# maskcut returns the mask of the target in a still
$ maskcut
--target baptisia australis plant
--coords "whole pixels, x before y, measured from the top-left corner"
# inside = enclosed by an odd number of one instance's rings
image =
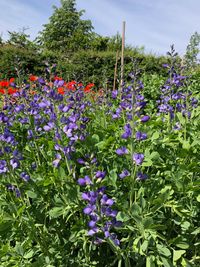
[[[30,172],[34,171],[41,167],[44,158],[52,161],[52,166],[56,168],[64,162],[67,166],[69,174],[71,172],[70,161],[73,153],[75,152],[75,143],[83,141],[87,135],[86,126],[90,119],[87,116],[87,111],[91,105],[83,90],[84,89],[82,85],[75,87],[76,82],[71,85],[68,84],[69,89],[65,92],[65,96],[57,91],[57,86],[62,86],[66,82],[56,78],[53,86],[44,79],[33,76],[30,79],[30,83],[24,84],[13,96],[18,100],[14,105],[8,102],[4,105],[3,110],[0,114],[0,120],[2,127],[2,131],[0,135],[0,140],[2,145],[0,149],[0,173],[6,174],[12,172],[17,174],[18,178],[25,182],[31,180]],[[35,152],[32,155],[32,161],[30,166],[25,166],[23,160],[31,150]],[[35,83],[34,87],[36,91],[31,95],[29,89],[31,83]],[[43,142],[46,139],[47,141],[50,136],[52,140],[51,144]],[[18,133],[12,131],[15,127],[19,128]],[[48,149],[51,149],[51,153],[48,152],[49,156],[46,154]],[[21,145],[22,137],[23,136],[23,146]],[[14,186],[18,186],[16,181]]]
[[[169,76],[165,83],[161,88],[161,92],[160,99],[157,101],[158,105],[158,110],[159,114],[163,115],[167,115],[169,120],[170,120],[171,124],[175,130],[182,128],[177,120],[177,114],[180,113],[188,120],[191,116],[191,110],[197,106],[198,100],[192,96],[192,93],[188,90],[189,82],[189,76],[183,75],[184,70],[184,66],[179,63],[178,55],[175,51],[173,44],[171,47],[171,51],[167,53],[169,57],[169,64],[165,64],[163,65],[168,71]],[[163,120],[165,120],[164,118],[163,116]]]
[[[79,178],[77,182],[81,186],[88,190],[82,193],[81,198],[88,204],[84,207],[83,212],[88,218],[88,236],[93,237],[93,243],[97,245],[103,243],[108,239],[112,241],[116,246],[120,246],[120,241],[114,231],[115,228],[122,226],[122,222],[116,219],[118,211],[112,207],[115,206],[115,201],[110,197],[106,194],[106,186],[100,185],[106,176],[106,171],[96,170],[92,178],[87,175],[83,178]],[[79,163],[85,165],[85,161],[82,159],[78,159]],[[96,161],[93,159],[90,163],[96,166]]]
[[[120,156],[128,154],[131,155],[130,159],[132,163],[131,166],[132,166],[130,170],[124,169],[118,176],[122,179],[131,175],[131,179],[144,180],[147,178],[147,175],[143,175],[141,171],[139,170],[142,164],[145,159],[144,154],[139,152],[139,142],[147,139],[147,134],[140,130],[145,123],[149,121],[150,117],[149,115],[145,115],[144,110],[146,106],[146,102],[142,92],[144,86],[142,82],[139,78],[140,76],[140,71],[136,70],[130,74],[131,80],[131,84],[128,86],[124,85],[122,89],[121,97],[119,101],[119,105],[116,110],[112,115],[112,118],[116,120],[122,118],[126,118],[126,122],[123,128],[123,131],[121,135],[121,138],[124,145],[116,149],[116,154]],[[117,92],[113,91],[111,96],[113,99],[117,99]]]

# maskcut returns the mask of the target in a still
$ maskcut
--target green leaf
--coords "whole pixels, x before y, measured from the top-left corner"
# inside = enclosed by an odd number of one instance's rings
[[[151,217],[148,217],[144,218],[142,222],[143,224],[144,229],[150,229],[151,227],[154,223],[152,218]]]
[[[27,190],[29,191],[26,191],[27,196],[33,199],[36,198],[37,198],[37,194],[35,192],[31,191]]]
[[[22,256],[23,256],[24,252],[24,250],[22,246],[18,243],[17,243],[15,247],[15,250],[17,253],[18,254]]]
[[[61,167],[61,165],[58,169],[59,178],[62,178],[60,179],[65,180],[66,178],[66,174],[64,168]]]
[[[140,247],[142,251],[142,252],[146,252],[148,247],[149,242],[147,241],[149,240],[144,240],[144,241]]]
[[[153,166],[152,165],[153,163],[151,159],[149,158],[145,158],[145,160],[142,164],[142,166],[147,167]]]
[[[151,141],[153,141],[158,139],[160,135],[158,131],[154,132],[151,138]]]
[[[4,232],[8,232],[6,231],[11,230],[12,222],[10,221],[2,221],[4,222],[0,222],[0,234]]]
[[[191,146],[189,141],[185,141],[185,139],[182,144],[183,149],[189,150]]]
[[[182,255],[187,251],[183,250],[174,250],[173,253],[173,262],[175,262],[180,259]]]
[[[146,267],[155,267],[155,265],[154,261],[155,257],[153,256],[148,256],[146,259]]]
[[[182,126],[185,125],[186,119],[185,121],[185,117],[183,117],[183,115],[179,112],[176,113],[176,114]]]
[[[188,230],[190,226],[190,222],[186,221],[181,224],[181,228],[185,229],[183,230]]]
[[[108,176],[108,180],[111,186],[112,184],[115,188],[116,187],[116,183],[118,175],[117,177],[117,169],[114,169],[110,171]]]
[[[163,261],[163,266],[166,267],[174,267],[169,259],[165,258],[166,257],[161,257],[162,263]]]
[[[200,195],[197,196],[197,201],[200,202]]]
[[[63,215],[64,211],[63,207],[56,207],[52,208],[49,212],[50,217],[55,218],[59,217],[59,216]]]
[[[170,257],[171,256],[171,252],[170,251],[167,247],[163,245],[157,244],[157,248],[159,253],[160,254],[164,255],[166,257]]]
[[[120,221],[125,222],[129,220],[130,218],[126,213],[122,212],[118,212],[117,216],[116,217],[117,220]]]
[[[29,252],[25,253],[23,257],[26,259],[28,259],[32,258],[34,254],[34,250],[30,250]]]
[[[189,244],[185,242],[180,242],[182,241],[179,242],[175,244],[176,246],[177,247],[183,249],[188,249],[189,248]]]
[[[97,134],[93,134],[92,136],[92,140],[96,141],[95,142],[95,143],[99,143],[100,138],[99,137]]]

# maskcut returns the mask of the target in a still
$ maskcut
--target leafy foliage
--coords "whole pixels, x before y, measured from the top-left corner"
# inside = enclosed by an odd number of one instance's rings
[[[83,10],[77,12],[75,5],[75,0],[61,0],[61,7],[54,7],[54,12],[49,19],[49,23],[44,25],[44,29],[40,34],[39,40],[44,47],[50,50],[57,51],[62,51],[60,52],[67,51],[73,52],[79,49],[88,49],[90,46],[90,42],[92,35],[92,30],[93,28],[90,20],[86,20],[80,19],[84,12]]]
[[[198,32],[197,32],[195,32],[191,37],[188,45],[186,49],[185,60],[186,65],[189,69],[193,68],[194,69],[197,65],[199,62],[198,56],[199,54],[200,35]]]

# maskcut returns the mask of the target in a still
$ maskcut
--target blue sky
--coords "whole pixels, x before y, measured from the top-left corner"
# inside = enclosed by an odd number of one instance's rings
[[[174,44],[176,49],[180,54],[184,54],[185,49],[189,41],[191,35],[196,31],[200,33],[200,0],[77,0],[77,9],[85,9],[86,12],[83,18],[91,19],[96,32],[105,36],[110,36],[121,32],[122,25],[122,21],[126,20],[126,43],[139,47],[144,46],[146,52],[157,54],[166,54],[171,44]],[[60,0],[0,0],[0,8],[1,12],[0,21],[0,32],[5,40],[7,37],[7,31],[17,31],[25,27],[30,27],[26,32],[30,34],[33,39],[42,28],[42,25],[48,22],[48,18],[53,13],[52,5],[59,5]]]

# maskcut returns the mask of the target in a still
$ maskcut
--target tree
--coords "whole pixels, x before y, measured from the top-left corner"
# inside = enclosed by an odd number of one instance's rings
[[[61,0],[61,6],[59,7],[54,6],[54,11],[52,15],[49,19],[49,23],[44,25],[44,28],[40,35],[38,39],[43,46],[45,48],[49,50],[56,51],[62,51],[60,52],[67,51],[75,51],[78,49],[86,49],[90,48],[90,41],[92,37],[92,33],[93,27],[90,20],[85,20],[81,19],[81,18],[85,11],[83,10],[77,12],[75,0]]]
[[[191,37],[188,45],[186,49],[186,53],[184,57],[186,65],[189,68],[194,68],[198,63],[198,56],[200,49],[199,50],[200,38],[200,34],[197,32],[195,32]]]
[[[5,43],[14,46],[18,48],[27,49],[36,49],[36,45],[33,41],[29,40],[30,36],[24,32],[28,29],[24,28],[18,32],[14,31],[8,31],[9,37],[8,41]]]

